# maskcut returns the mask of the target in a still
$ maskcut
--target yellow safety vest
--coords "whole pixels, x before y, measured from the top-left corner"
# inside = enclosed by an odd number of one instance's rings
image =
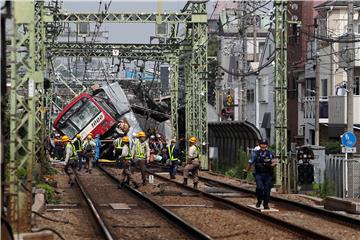
[[[141,143],[139,142],[141,141],[137,142],[137,153],[134,155],[139,158],[145,159],[146,150],[146,146],[144,142],[142,149],[141,147]]]
[[[82,149],[82,141],[79,139],[74,140],[79,142],[78,147],[79,145],[79,149],[76,149],[75,145],[73,144],[76,151],[81,151]]]
[[[179,159],[175,158],[174,158],[173,154],[175,147],[175,145],[173,145],[173,146],[170,150],[170,145],[168,148],[169,156],[171,161],[175,161]]]
[[[125,158],[126,160],[130,160],[134,157],[132,157],[132,153],[128,145],[129,151],[128,149],[128,154]]]
[[[77,154],[77,152],[74,145],[71,143],[67,143],[70,144],[71,148],[72,146],[73,153],[69,160],[74,160]]]
[[[122,139],[118,139],[116,140],[116,144],[115,148],[118,149],[122,149],[123,148],[122,143]]]

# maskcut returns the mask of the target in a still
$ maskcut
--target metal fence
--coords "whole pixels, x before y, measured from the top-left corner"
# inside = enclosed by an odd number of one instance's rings
[[[356,198],[360,197],[360,156],[354,156],[354,158],[350,160],[345,160],[344,155],[328,155],[325,160],[325,180],[328,184],[333,186],[336,196],[341,197],[345,197]],[[345,178],[346,175],[347,170],[347,182]],[[346,188],[348,193],[346,197],[346,195]]]

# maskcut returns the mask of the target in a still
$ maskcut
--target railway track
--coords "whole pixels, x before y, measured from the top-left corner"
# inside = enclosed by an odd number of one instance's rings
[[[282,224],[286,224],[289,228],[289,229],[299,227],[298,230],[304,232],[309,231],[309,234],[319,234],[318,240],[321,236],[325,239],[357,239],[360,234],[360,220],[330,211],[282,198],[274,196],[271,197],[271,205],[279,210],[279,212],[271,212],[263,213],[248,206],[256,202],[254,191],[217,180],[204,177],[199,177],[199,190],[193,190],[194,192],[198,192],[208,197],[224,202],[244,211],[272,221],[277,221]],[[159,175],[158,173],[152,172],[157,178],[166,181],[170,181],[180,186],[183,178],[177,175],[177,180],[173,181],[168,178],[168,175]]]
[[[173,212],[180,217],[203,231],[215,239],[255,239],[265,236],[269,239],[335,239],[325,235],[279,219],[267,214],[263,214],[256,210],[247,207],[213,195],[187,187],[182,186],[182,184],[170,180],[166,177],[155,173],[154,175],[156,180],[155,185],[149,184],[139,189],[144,192],[155,201]],[[111,168],[106,168],[108,172],[114,175],[119,174],[120,170]],[[160,189],[153,187],[158,185]]]
[[[126,187],[126,189],[118,189],[118,181],[102,170],[93,169],[93,174],[88,174],[76,175],[75,179],[84,198],[94,218],[102,233],[103,238],[108,240],[115,239],[212,239],[212,238],[176,216],[159,205],[149,199],[137,190]]]

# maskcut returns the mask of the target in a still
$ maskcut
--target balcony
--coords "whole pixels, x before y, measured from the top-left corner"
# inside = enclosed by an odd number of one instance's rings
[[[303,99],[304,109],[304,119],[308,119],[308,120],[316,118],[315,117],[315,97],[313,96],[309,96],[311,97],[306,97]],[[326,97],[320,97],[320,102],[319,123],[328,123],[329,109],[328,102],[328,98]]]
[[[346,124],[347,122],[347,96],[330,96],[329,99],[329,124]],[[360,96],[356,94],[353,98],[353,116],[354,124],[360,124],[360,113],[359,109],[360,103]]]

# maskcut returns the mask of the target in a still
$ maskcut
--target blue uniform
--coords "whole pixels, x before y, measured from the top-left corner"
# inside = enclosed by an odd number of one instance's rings
[[[100,157],[101,145],[101,141],[99,137],[96,137],[95,142],[96,145],[95,150],[95,155],[94,159],[96,165]]]
[[[261,204],[262,200],[264,201],[263,205],[265,206],[263,207],[268,207],[269,200],[270,196],[270,192],[272,184],[272,168],[271,163],[273,158],[274,158],[273,154],[269,151],[268,150],[262,151],[264,150],[258,150],[257,152],[256,150],[249,161],[250,166],[251,165],[255,165],[255,172],[254,174],[256,182],[256,194],[259,206]]]

